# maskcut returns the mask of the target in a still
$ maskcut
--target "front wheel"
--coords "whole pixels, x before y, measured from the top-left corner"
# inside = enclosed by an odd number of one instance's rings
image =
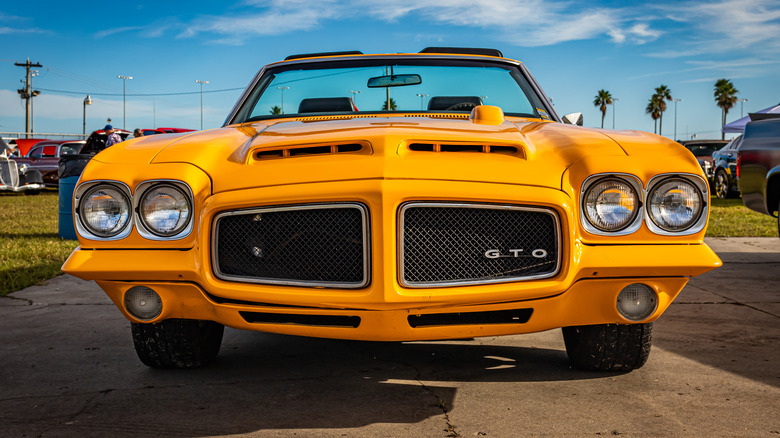
[[[653,322],[643,324],[607,324],[565,327],[562,330],[567,353],[571,364],[576,368],[589,371],[630,371],[642,367],[647,361],[651,348]]]
[[[156,323],[131,323],[132,336],[136,352],[139,358],[145,365],[155,368],[193,368],[205,365],[212,361],[216,356],[220,348],[224,330],[224,325],[211,321],[180,319],[169,319]]]
[[[715,191],[716,196],[721,199],[726,199],[732,197],[732,192],[729,177],[723,169],[720,169],[716,172],[714,185]]]

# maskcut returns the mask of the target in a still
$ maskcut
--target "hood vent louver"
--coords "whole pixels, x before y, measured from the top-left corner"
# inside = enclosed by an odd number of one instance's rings
[[[268,160],[309,156],[322,155],[345,154],[345,153],[356,154],[365,154],[370,155],[372,152],[369,143],[347,143],[343,144],[315,145],[280,147],[282,148],[257,149],[251,154],[255,161],[264,161]]]
[[[442,152],[446,153],[467,152],[476,153],[499,154],[514,156],[524,158],[524,151],[522,147],[518,145],[501,145],[479,144],[460,144],[438,143],[420,143],[417,142],[408,144],[408,150],[416,152]]]

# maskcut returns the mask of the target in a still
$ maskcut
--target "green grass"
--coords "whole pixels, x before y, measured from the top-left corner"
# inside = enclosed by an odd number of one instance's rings
[[[38,195],[28,195],[3,192],[0,196],[0,297],[10,293],[41,282],[61,274],[60,267],[71,252],[78,245],[77,241],[60,239],[58,235],[58,191],[45,190]]]
[[[755,212],[744,207],[741,198],[724,200],[715,197],[711,199],[711,211],[706,236],[711,237],[778,237],[778,224],[776,218]]]
[[[7,193],[0,193],[0,297],[10,293],[41,282],[61,274],[60,267],[68,256],[77,245],[76,241],[60,239],[58,235],[58,195],[56,191],[47,190],[36,196]],[[711,201],[712,208],[707,236],[718,237],[778,237],[777,219],[751,211],[743,206],[741,199],[723,200],[714,197]]]

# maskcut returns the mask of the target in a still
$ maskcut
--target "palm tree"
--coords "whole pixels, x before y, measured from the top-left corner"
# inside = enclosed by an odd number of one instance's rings
[[[602,89],[597,92],[593,102],[594,106],[598,107],[602,114],[601,125],[602,130],[604,126],[604,120],[606,115],[607,109],[607,105],[613,104],[613,99],[609,91]]]
[[[397,107],[396,101],[392,98],[389,99],[390,105],[389,111],[394,111],[398,108]],[[383,105],[381,109],[383,111],[388,111],[388,100],[384,101]]]
[[[278,106],[273,106],[271,110],[270,109],[270,114],[274,115],[278,115],[282,113],[281,108]]]
[[[667,86],[663,84],[655,89],[655,94],[658,98],[659,114],[659,134],[662,135],[662,118],[663,114],[667,108],[666,101],[672,101],[671,90]]]
[[[722,109],[722,126],[726,125],[726,119],[728,111],[733,108],[737,101],[738,100],[736,96],[739,92],[731,81],[727,79],[718,79],[714,86],[714,96],[716,103],[716,105]],[[722,139],[725,139],[725,133],[722,132]]]
[[[646,114],[650,114],[651,118],[655,121],[654,128],[654,133],[657,133],[658,121],[660,117],[661,112],[660,111],[660,105],[662,101],[658,95],[654,94],[650,99],[648,104],[645,110]]]

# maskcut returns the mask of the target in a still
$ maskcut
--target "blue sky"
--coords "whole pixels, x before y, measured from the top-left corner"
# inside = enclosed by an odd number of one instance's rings
[[[591,104],[598,89],[608,89],[616,98],[615,127],[653,131],[653,120],[643,112],[655,87],[665,84],[680,101],[677,108],[677,138],[720,138],[720,111],[713,99],[713,83],[721,77],[732,80],[744,101],[744,114],[780,103],[780,3],[776,0],[681,1],[603,1],[413,0],[306,0],[248,0],[233,2],[187,1],[112,3],[87,1],[72,3],[43,0],[32,7],[22,2],[5,2],[0,8],[0,133],[24,130],[24,105],[17,93],[25,69],[13,65],[28,58],[43,65],[33,83],[42,93],[34,102],[34,131],[81,133],[83,100],[89,92],[94,104],[86,108],[87,132],[102,127],[109,116],[114,126],[130,128],[164,126],[200,129],[200,80],[210,81],[203,88],[204,128],[219,127],[245,86],[261,66],[295,53],[361,49],[365,53],[416,52],[427,46],[462,46],[498,48],[507,56],[524,62],[553,101],[559,113],[584,112],[585,126],[600,126],[602,114]],[[674,105],[670,103],[663,122],[663,135],[674,136]],[[133,76],[126,83],[126,123],[123,119],[122,82],[118,75]],[[728,114],[728,122],[740,117],[740,103]],[[604,126],[611,129],[613,115],[610,107]]]

